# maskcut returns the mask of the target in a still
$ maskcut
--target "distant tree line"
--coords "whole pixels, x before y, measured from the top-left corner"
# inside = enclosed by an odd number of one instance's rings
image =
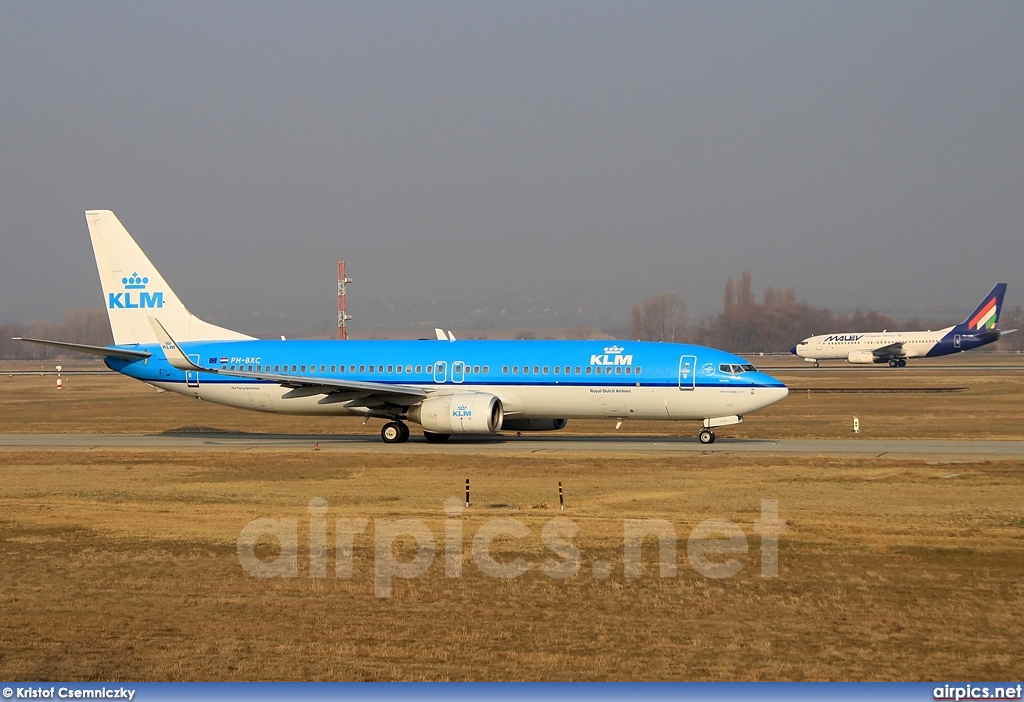
[[[809,336],[836,331],[863,331],[935,329],[961,321],[957,320],[931,324],[916,318],[899,323],[889,317],[873,311],[865,312],[858,310],[849,315],[837,315],[827,308],[814,307],[805,302],[797,302],[794,288],[777,289],[767,286],[759,302],[752,290],[752,275],[745,269],[738,280],[731,277],[726,281],[722,313],[705,319],[695,326],[689,326],[687,302],[676,291],[664,292],[632,305],[629,337],[633,339],[696,343],[738,352],[786,352],[797,342]],[[83,356],[48,347],[11,340],[12,337],[42,338],[94,345],[109,345],[113,342],[105,309],[97,308],[68,310],[61,322],[40,321],[0,325],[0,359],[52,360]],[[1024,352],[1024,309],[1018,305],[1011,309],[1004,309],[998,324],[999,329],[1021,329],[988,348],[1006,352]],[[567,338],[588,339],[600,335],[600,329],[578,325],[567,332]],[[536,338],[532,332],[523,332],[521,338]]]
[[[23,337],[36,338],[94,345],[108,345],[113,343],[107,315],[103,308],[90,308],[69,310],[61,322],[36,321],[25,324],[16,323],[0,325],[0,359],[49,360],[83,356],[79,354],[73,354],[54,348],[12,340],[12,337]]]
[[[849,315],[838,315],[826,308],[812,306],[804,301],[797,301],[794,288],[765,288],[759,301],[753,291],[751,271],[745,269],[738,280],[731,277],[726,282],[723,301],[723,311],[716,316],[704,319],[695,328],[686,327],[686,303],[677,293],[663,293],[632,305],[631,337],[642,340],[685,341],[736,352],[787,352],[796,342],[813,335],[841,331],[845,332],[892,331],[936,329],[958,323],[960,319],[937,323],[914,318],[899,322],[879,312],[858,310]],[[1002,329],[1024,329],[1024,311],[1019,305],[1011,310],[1004,309],[998,325]],[[1024,351],[1024,330],[1000,340],[993,350],[1004,351]]]

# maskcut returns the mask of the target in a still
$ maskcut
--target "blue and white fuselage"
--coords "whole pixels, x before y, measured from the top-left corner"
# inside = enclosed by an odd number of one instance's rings
[[[682,344],[627,341],[518,341],[454,340],[374,341],[261,340],[204,322],[190,313],[111,211],[90,211],[86,213],[115,345],[102,347],[34,339],[28,341],[101,356],[110,369],[175,393],[237,408],[294,415],[353,415],[386,419],[381,435],[388,443],[408,440],[408,422],[420,424],[427,440],[443,440],[454,434],[486,434],[504,430],[520,431],[561,429],[570,418],[701,420],[699,439],[706,444],[714,441],[713,427],[739,423],[744,415],[783,399],[788,391],[784,385],[737,356],[710,348]]]
[[[741,416],[784,398],[788,392],[784,385],[733,354],[698,346],[649,342],[565,341],[289,341],[181,342],[180,349],[198,365],[216,369],[219,373],[181,371],[173,367],[157,345],[130,347],[153,355],[134,361],[109,357],[106,364],[112,369],[164,389],[229,406],[288,414],[393,416],[399,412],[378,400],[383,391],[361,393],[344,387],[357,382],[420,388],[427,398],[470,393],[490,394],[500,398],[506,428],[516,419],[556,419],[591,418],[699,420]],[[322,392],[311,383],[319,380],[330,391]]]
[[[1003,335],[1016,330],[1000,330],[996,328],[1006,289],[1006,283],[998,283],[967,318],[959,324],[935,331],[871,332],[850,332],[819,335],[805,339],[791,349],[791,353],[817,365],[820,360],[841,359],[853,364],[866,364],[887,363],[893,367],[905,367],[907,359],[941,356],[963,352],[995,342]]]

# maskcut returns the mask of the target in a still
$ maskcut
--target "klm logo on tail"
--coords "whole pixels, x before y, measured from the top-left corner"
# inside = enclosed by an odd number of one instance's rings
[[[155,309],[162,308],[164,304],[163,292],[149,292],[145,290],[149,282],[149,277],[141,277],[134,271],[131,276],[122,278],[122,283],[126,289],[122,292],[108,294],[108,309]]]

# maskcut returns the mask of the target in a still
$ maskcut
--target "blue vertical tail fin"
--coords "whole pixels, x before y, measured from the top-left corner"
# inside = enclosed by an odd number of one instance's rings
[[[955,327],[956,331],[967,332],[981,332],[995,328],[1002,306],[1004,295],[1007,287],[1006,283],[997,283],[991,291],[983,299],[976,309],[962,322]]]

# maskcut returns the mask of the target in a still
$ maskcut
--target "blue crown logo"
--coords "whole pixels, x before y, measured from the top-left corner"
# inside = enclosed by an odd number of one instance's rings
[[[122,278],[122,282],[126,290],[139,289],[145,289],[149,281],[149,277],[141,277],[134,271],[131,276]]]
[[[623,348],[616,345],[611,346],[613,347],[607,347],[603,349],[606,354],[621,354],[624,350]]]

